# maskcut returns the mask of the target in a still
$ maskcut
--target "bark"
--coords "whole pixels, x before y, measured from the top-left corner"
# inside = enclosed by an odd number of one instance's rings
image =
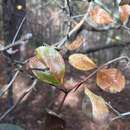
[[[23,18],[25,16],[26,10],[25,10],[26,8],[25,3],[26,5],[26,0],[4,0],[2,1],[3,13],[3,20],[4,36],[5,46],[9,44],[10,43],[12,43],[13,39],[14,38],[16,33]],[[5,64],[7,78],[5,79],[7,79],[7,83],[9,83],[12,78],[12,60],[15,59],[19,59],[20,57],[20,51],[18,51],[16,55],[16,52],[15,55],[11,55],[11,57],[8,57],[6,61],[6,66]],[[13,92],[12,87],[14,86],[11,86],[8,92],[8,103],[9,109],[13,104]],[[17,41],[19,39],[21,35],[23,30],[21,29],[23,28],[21,28],[16,38]],[[16,49],[20,50],[19,47],[15,47],[15,48],[12,49]],[[4,53],[7,54],[7,52]]]

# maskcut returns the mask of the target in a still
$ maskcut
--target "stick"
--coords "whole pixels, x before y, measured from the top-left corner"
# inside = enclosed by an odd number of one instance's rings
[[[30,88],[29,88],[24,92],[23,93],[16,103],[9,109],[3,114],[0,116],[0,121],[1,121],[10,113],[19,105],[24,97],[29,93],[30,93],[35,86],[37,82],[37,80],[34,80]]]

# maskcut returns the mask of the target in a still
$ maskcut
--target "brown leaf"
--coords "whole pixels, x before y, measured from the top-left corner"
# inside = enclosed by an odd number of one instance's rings
[[[111,69],[103,69],[98,72],[97,73],[96,82],[99,87],[103,90],[107,92],[114,93],[115,93],[119,92],[123,90],[125,86],[125,79],[124,75],[122,75],[121,71],[117,70],[119,69],[113,68],[109,68]]]
[[[29,67],[30,69],[35,68],[44,70],[46,71],[32,70],[32,71],[37,78],[42,81],[47,83],[52,84],[56,86],[60,85],[60,81],[56,79],[56,77],[49,71],[51,70],[46,70],[48,67],[44,64],[46,63],[44,63],[35,56],[29,59]]]
[[[72,54],[69,58],[69,63],[74,67],[77,69],[85,71],[90,70],[96,68],[96,64],[87,56],[83,54],[78,53],[76,54]]]
[[[126,21],[130,15],[130,5],[127,4],[125,5],[120,6],[119,11],[120,9],[120,18],[122,23]]]
[[[86,87],[85,88],[85,93],[89,98],[91,102],[92,106],[92,112],[93,118],[96,122],[101,123],[102,123],[108,120],[109,118],[108,119],[109,111],[105,103],[105,100],[100,96],[98,96],[91,91]]]
[[[98,6],[94,6],[96,7],[90,12],[90,16],[93,20],[95,23],[100,24],[109,24],[113,22],[113,19],[105,10]]]
[[[66,44],[66,48],[71,51],[77,49],[82,45],[84,41],[84,38],[81,34],[79,35],[75,38],[75,40],[70,43]]]
[[[61,82],[61,84],[63,84],[64,78],[65,69],[65,65],[64,60],[60,53],[54,48],[50,46],[41,46],[37,48],[36,51],[36,56],[49,68],[51,73],[55,76],[55,78]]]

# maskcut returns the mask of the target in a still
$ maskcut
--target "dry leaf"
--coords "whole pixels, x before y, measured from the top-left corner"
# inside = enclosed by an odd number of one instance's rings
[[[36,56],[49,68],[51,73],[55,76],[55,78],[61,82],[61,84],[63,84],[65,69],[65,64],[63,59],[60,53],[54,48],[50,46],[40,46],[42,47],[38,47],[36,50]]]
[[[43,71],[36,70],[32,70],[32,71],[37,78],[42,81],[47,83],[52,84],[56,86],[60,85],[60,81],[56,79],[56,78],[49,70]],[[46,63],[41,62],[36,56],[29,59],[29,66],[31,69],[34,68],[40,69],[44,70],[48,68],[45,64]]]
[[[90,58],[83,54],[78,53],[76,54],[72,54],[69,58],[69,63],[74,67],[77,69],[85,71],[90,70],[96,68],[96,65]]]
[[[94,6],[96,7],[90,12],[90,16],[93,20],[95,23],[100,24],[109,24],[113,22],[113,19],[105,10],[98,6]]]
[[[119,92],[123,90],[125,86],[125,79],[124,75],[122,75],[121,71],[117,70],[119,69],[113,68],[109,68],[111,69],[103,69],[97,72],[96,82],[99,87],[103,90],[107,92],[114,93],[115,93]]]
[[[77,49],[82,45],[84,41],[84,37],[80,34],[81,35],[77,35],[77,36],[74,41],[73,41],[70,43],[66,44],[66,48],[71,51]]]
[[[92,18],[95,23],[100,24],[109,24],[113,22],[113,19],[105,10],[98,6],[96,6],[90,13],[90,17]],[[123,5],[119,7],[120,17],[122,23],[126,21],[130,15],[130,5],[126,4],[124,5]]]
[[[120,6],[119,10],[120,12],[120,18],[122,23],[126,21],[127,21],[127,20],[130,15],[130,5],[126,5],[128,4]]]
[[[93,118],[96,122],[101,123],[102,123],[108,120],[109,118],[108,119],[109,111],[105,103],[105,100],[100,96],[98,96],[91,91],[86,87],[85,88],[85,93],[89,98],[91,102],[92,106],[92,112]]]

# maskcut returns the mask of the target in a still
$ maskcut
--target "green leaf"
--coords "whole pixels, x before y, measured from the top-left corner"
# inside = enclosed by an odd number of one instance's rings
[[[49,73],[51,72],[47,70],[43,71],[37,70],[33,70],[32,71],[36,77],[40,80],[47,83],[52,84],[56,86],[58,86],[60,83],[55,77],[52,73]],[[47,66],[42,62],[35,56],[35,57],[30,58],[29,63],[29,67],[32,69],[32,68],[43,69],[43,70],[47,68]]]
[[[61,55],[54,47],[48,46],[40,46],[42,47],[38,47],[36,50],[36,57],[44,64],[45,64],[46,67],[49,68],[50,73],[54,76],[57,81],[61,83],[59,84],[63,84],[64,78],[65,68],[65,64],[63,59]]]
[[[3,123],[4,124],[0,124],[0,130],[25,130],[20,127],[16,125]]]

